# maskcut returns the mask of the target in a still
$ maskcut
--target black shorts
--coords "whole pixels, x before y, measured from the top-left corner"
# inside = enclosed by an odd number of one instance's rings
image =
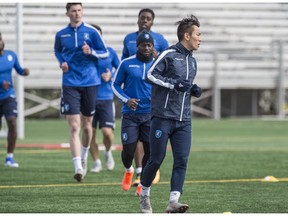
[[[151,114],[149,113],[143,113],[141,114],[123,114],[122,118],[121,129],[121,136],[122,144],[124,145],[133,143],[139,140],[145,142],[149,142],[149,137],[151,118]]]
[[[61,114],[66,115],[73,115],[82,113],[82,115],[87,116],[93,116],[95,111],[95,100],[97,92],[97,86],[81,87],[77,87],[63,86],[62,88],[61,101],[61,108],[60,110]]]
[[[97,122],[99,122],[99,126],[100,130],[102,127],[108,127],[114,129],[115,127],[115,105],[113,100],[96,100],[95,113],[94,115],[92,124],[93,128],[97,128]]]
[[[6,119],[7,118],[14,116],[17,117],[18,112],[17,111],[17,103],[15,98],[9,97],[2,100],[0,100],[0,120],[4,115]]]

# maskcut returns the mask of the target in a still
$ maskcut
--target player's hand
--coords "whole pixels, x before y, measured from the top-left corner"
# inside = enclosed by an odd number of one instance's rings
[[[191,86],[191,84],[189,80],[186,80],[181,79],[177,80],[174,86],[174,87],[177,91],[186,92]]]
[[[83,52],[87,55],[90,55],[92,52],[89,45],[85,42],[87,41],[84,41],[84,45],[82,47]]]
[[[196,97],[199,98],[202,94],[202,89],[196,84],[194,84],[191,89],[191,95]]]
[[[24,76],[28,76],[30,74],[30,70],[28,68],[24,68],[23,75]]]
[[[158,57],[158,53],[154,48],[153,50],[153,58],[157,58]]]
[[[68,66],[67,62],[63,62],[61,66],[61,68],[63,72],[67,72],[69,70],[69,66]]]
[[[135,111],[138,105],[138,103],[140,100],[141,99],[130,98],[127,103],[128,107],[132,110]]]
[[[108,69],[110,68],[107,68],[105,73],[102,73],[101,78],[102,76],[102,79],[106,82],[110,81],[112,74],[110,70]]]
[[[4,80],[2,84],[3,88],[6,90],[8,90],[9,89],[11,84],[10,83],[9,81]]]

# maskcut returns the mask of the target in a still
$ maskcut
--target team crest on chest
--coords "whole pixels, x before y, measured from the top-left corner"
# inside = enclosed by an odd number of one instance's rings
[[[8,55],[7,58],[9,62],[10,60],[10,63],[13,59],[12,55]]]
[[[84,33],[84,38],[85,40],[89,40],[89,34],[88,33]]]

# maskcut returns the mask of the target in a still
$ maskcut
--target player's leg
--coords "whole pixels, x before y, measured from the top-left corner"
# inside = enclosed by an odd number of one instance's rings
[[[171,181],[171,189],[170,194],[169,203],[166,209],[166,213],[183,213],[187,211],[189,207],[187,204],[183,204],[179,203],[180,194],[183,192],[183,188],[186,172],[188,159],[191,147],[191,121],[185,122],[177,123],[177,127],[171,135],[171,138],[170,138],[173,155],[174,160]]]
[[[75,174],[74,177],[78,182],[82,181],[83,177],[83,168],[81,162],[81,153],[80,130],[81,123],[80,116],[80,107],[81,95],[78,89],[78,88],[73,87],[69,87],[63,86],[62,88],[61,101],[61,105],[60,110],[62,115],[65,115],[68,122],[69,132],[69,137],[70,149],[74,165]]]
[[[93,131],[92,125],[93,117],[93,116],[95,112],[95,108],[96,100],[95,100],[97,93],[97,86],[90,86],[92,87],[87,87],[81,88],[81,104],[80,108],[81,114],[81,118],[82,138],[81,155],[81,159],[83,170],[83,174],[86,175],[87,171],[87,162],[90,145],[92,139]]]
[[[122,189],[126,191],[129,190],[132,184],[132,179],[134,174],[134,170],[133,165],[132,165],[136,148],[137,142],[139,138],[139,127],[136,121],[135,120],[135,115],[129,114],[123,114],[122,118],[121,127],[121,137],[123,149],[122,148],[121,156],[122,162],[125,168],[125,172],[122,181]]]
[[[143,142],[139,141],[137,142],[137,146],[136,148],[134,157],[136,168],[136,177],[134,181],[133,182],[133,186],[136,186],[137,187],[140,182],[141,175],[142,171],[142,162],[144,154]]]
[[[7,139],[7,153],[5,161],[5,166],[12,167],[19,167],[19,165],[14,159],[14,151],[16,146],[17,134],[17,103],[15,99],[16,98],[8,98],[4,100],[3,99],[1,116],[4,114],[6,121],[8,130]]]
[[[101,101],[98,101],[99,103],[101,102],[101,107],[98,109],[101,110],[99,117],[99,125],[102,131],[103,135],[103,143],[105,147],[105,153],[104,151],[105,157],[106,167],[109,171],[113,170],[115,166],[115,162],[112,153],[111,149],[114,139],[114,133],[113,131],[115,127],[115,105],[113,101],[114,100],[105,100]]]

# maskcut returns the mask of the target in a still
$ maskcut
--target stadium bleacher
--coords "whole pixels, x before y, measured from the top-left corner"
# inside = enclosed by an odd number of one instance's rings
[[[171,45],[177,41],[175,22],[192,13],[198,17],[201,23],[202,41],[200,49],[195,53],[198,63],[198,74],[196,82],[205,89],[212,89],[215,67],[215,52],[217,56],[217,63],[219,83],[219,88],[224,89],[276,89],[278,84],[279,64],[279,46],[278,41],[283,41],[283,58],[285,73],[283,77],[285,88],[288,88],[287,62],[288,58],[288,46],[287,42],[288,30],[288,3],[159,3],[152,4],[146,3],[84,3],[84,21],[88,23],[94,23],[102,26],[104,39],[107,44],[115,49],[121,58],[122,42],[126,34],[137,30],[137,16],[140,9],[146,7],[152,8],[156,15],[152,29],[164,35]],[[25,89],[57,89],[61,87],[61,74],[53,50],[55,33],[68,23],[68,19],[65,15],[65,3],[23,3],[23,21],[24,59],[25,65],[31,69],[31,75],[25,79]],[[15,50],[16,44],[15,24],[16,20],[16,8],[14,3],[0,3],[0,25],[7,48]]]

